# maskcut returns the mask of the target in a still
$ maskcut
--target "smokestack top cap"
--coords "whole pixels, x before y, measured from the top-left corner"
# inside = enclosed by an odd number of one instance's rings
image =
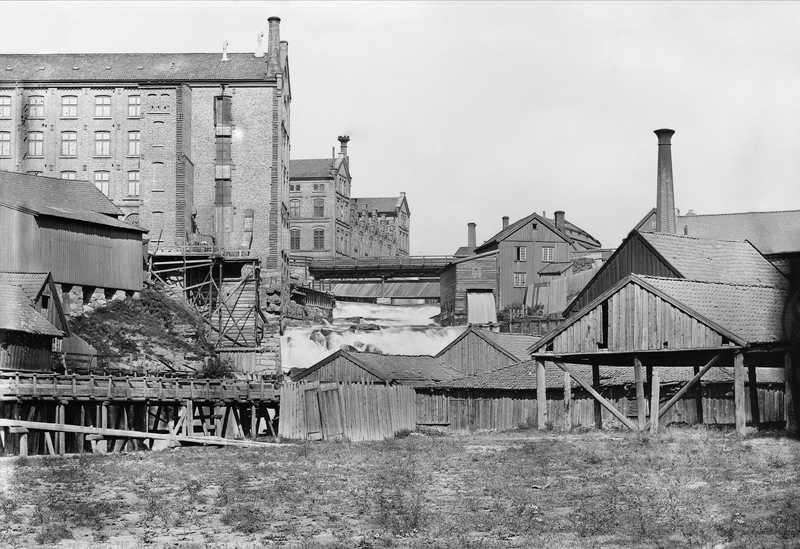
[[[278,24],[281,20],[280,17],[276,16],[271,16],[268,18],[268,22],[278,22]]]
[[[655,134],[658,138],[659,144],[670,144],[671,137],[675,134],[675,130],[671,129],[663,128],[665,129],[658,129],[654,131]]]
[[[350,141],[350,137],[346,135],[340,135],[342,136],[338,136],[337,138],[340,143],[347,143]]]

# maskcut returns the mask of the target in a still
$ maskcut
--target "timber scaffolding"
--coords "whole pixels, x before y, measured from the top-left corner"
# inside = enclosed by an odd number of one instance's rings
[[[273,384],[267,382],[230,379],[181,379],[154,377],[120,377],[52,374],[43,372],[15,371],[0,373],[0,441],[4,455],[11,455],[83,453],[88,451],[99,453],[152,449],[181,445],[253,446],[265,444],[254,442],[261,422],[265,422],[269,433],[275,435],[268,410],[277,408],[278,392]]]
[[[215,346],[220,351],[238,351],[258,348],[262,342],[266,320],[260,304],[260,261],[245,251],[232,251],[205,245],[191,245],[187,246],[158,247],[148,254],[148,278],[151,283],[171,291],[185,300],[208,326],[216,337]]]

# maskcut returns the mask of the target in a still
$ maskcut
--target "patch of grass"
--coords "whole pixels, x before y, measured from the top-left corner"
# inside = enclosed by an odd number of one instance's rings
[[[220,519],[222,523],[232,527],[233,531],[249,534],[253,534],[263,530],[267,519],[266,515],[258,508],[251,504],[235,504],[226,508]]]

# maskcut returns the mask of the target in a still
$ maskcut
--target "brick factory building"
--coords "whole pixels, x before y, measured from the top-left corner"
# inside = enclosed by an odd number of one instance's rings
[[[330,158],[312,159],[295,159],[291,160],[289,200],[290,226],[290,249],[293,254],[311,257],[377,257],[409,255],[410,212],[404,192],[395,197],[351,198],[351,177],[348,150],[349,136],[339,136],[340,152],[337,156],[334,150]]]
[[[224,254],[260,258],[263,270],[283,271],[288,223],[287,195],[291,97],[286,42],[279,41],[279,18],[269,18],[268,44],[262,44],[263,32],[253,53],[0,54],[0,170],[91,181],[125,213],[125,219],[149,230],[150,249],[203,243],[214,246]]]

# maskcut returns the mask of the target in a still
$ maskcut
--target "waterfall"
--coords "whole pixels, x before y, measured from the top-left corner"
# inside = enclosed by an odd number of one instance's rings
[[[307,368],[325,357],[342,348],[364,351],[411,355],[424,354],[435,355],[463,331],[465,327],[442,327],[431,319],[440,312],[439,305],[418,305],[402,306],[361,303],[337,302],[332,324],[287,328],[281,341],[282,367],[285,372],[292,368]]]
[[[468,324],[479,324],[496,323],[497,319],[494,296],[493,292],[489,291],[467,291]]]

